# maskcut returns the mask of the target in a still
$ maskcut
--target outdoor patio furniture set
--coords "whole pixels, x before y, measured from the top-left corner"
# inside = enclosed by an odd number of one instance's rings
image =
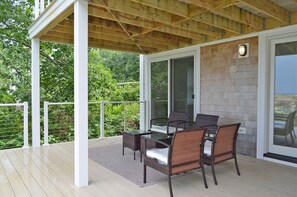
[[[240,176],[236,154],[236,143],[238,131],[240,123],[218,126],[218,116],[203,114],[197,114],[195,122],[186,122],[186,114],[178,112],[172,112],[168,119],[166,127],[166,132],[162,133],[150,130],[146,131],[127,131],[123,133],[123,156],[124,154],[124,148],[127,147],[134,151],[134,161],[135,159],[135,151],[140,151],[140,161],[142,161],[142,153],[144,156],[143,162],[144,166],[143,177],[143,182],[146,183],[146,170],[147,166],[159,171],[167,175],[168,179],[170,195],[173,196],[171,180],[171,176],[185,172],[201,168],[205,188],[208,188],[204,168],[204,164],[212,166],[211,168],[215,185],[218,184],[215,172],[214,165],[227,160],[234,159],[237,172]],[[160,119],[154,119],[150,121],[152,129],[153,122]],[[173,133],[173,127],[175,130]]]

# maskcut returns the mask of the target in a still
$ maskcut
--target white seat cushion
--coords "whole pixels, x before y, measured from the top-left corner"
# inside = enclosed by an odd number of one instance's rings
[[[211,156],[212,141],[208,140],[206,140],[204,146],[204,154],[205,154],[209,156]]]
[[[166,148],[154,148],[152,149],[148,149],[146,152],[147,157],[155,159],[156,159],[159,161],[157,162],[163,165],[167,165],[168,163],[168,150],[170,149]]]
[[[167,133],[167,126],[161,126],[153,125],[151,129],[151,131],[159,132],[163,133]]]

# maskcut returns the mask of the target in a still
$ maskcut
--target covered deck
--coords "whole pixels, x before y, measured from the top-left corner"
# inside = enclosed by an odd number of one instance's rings
[[[62,143],[44,147],[28,149],[17,149],[5,150],[0,152],[0,186],[1,196],[62,196],[131,196],[169,196],[167,181],[143,187],[138,186],[119,175],[105,168],[92,160],[89,159],[89,176],[90,186],[82,188],[77,188],[74,184],[74,143]],[[296,168],[286,166],[242,155],[238,155],[241,176],[237,176],[235,170],[233,160],[217,165],[217,175],[220,185],[214,186],[210,168],[206,166],[206,172],[209,189],[204,188],[200,170],[185,176],[174,178],[172,183],[175,196],[204,196],[211,197],[222,196],[226,196],[230,197],[235,196],[247,197],[254,196],[268,197],[275,196],[295,196],[297,192],[296,184],[297,180],[297,173]],[[114,137],[101,140],[89,140],[89,148],[119,144],[123,141],[121,137]]]
[[[146,55],[162,52],[224,39],[239,40],[241,35],[250,35],[259,36],[256,32],[260,32],[271,29],[293,25],[297,23],[296,1],[292,0],[283,1],[275,0],[252,1],[248,0],[209,0],[205,1],[193,0],[167,0],[161,1],[139,0],[93,0],[89,1],[81,0],[53,0],[45,9],[43,0],[35,0],[35,13],[36,19],[29,30],[29,36],[32,42],[32,144],[36,149],[29,150],[27,154],[42,158],[47,162],[55,164],[59,167],[65,165],[71,168],[60,173],[68,172],[63,178],[69,179],[67,183],[72,188],[73,178],[77,187],[87,186],[90,180],[90,188],[85,188],[78,192],[93,190],[92,188],[101,192],[118,192],[122,190],[129,195],[141,194],[154,192],[158,195],[166,191],[167,187],[160,187],[160,184],[141,189],[137,188],[107,172],[94,169],[95,164],[88,160],[88,65],[88,48],[91,47],[133,52]],[[67,144],[64,151],[68,151],[65,158],[57,161],[55,154],[61,154],[58,147],[63,145],[56,145],[39,149],[40,141],[40,41],[74,44],[75,118],[75,144]],[[262,196],[272,194],[280,189],[279,182],[287,187],[286,191],[296,189],[293,185],[294,173],[288,172],[292,178],[283,177],[284,181],[275,182],[266,176],[276,173],[273,177],[285,176],[284,169],[274,170],[275,164],[268,164],[269,168],[260,161],[254,169],[253,165],[255,159],[243,157],[243,161],[247,161],[243,174],[251,174],[259,167],[259,173],[254,173],[255,177],[247,180],[255,189],[244,195],[251,196],[250,192],[265,191]],[[230,185],[214,194],[221,196],[222,191],[227,194],[245,191],[248,187],[233,176],[226,175],[226,180]],[[258,102],[259,106],[258,113],[258,119],[249,122],[254,128],[257,123],[257,130],[263,133],[267,130],[263,123],[268,119],[263,115],[265,110],[259,107],[266,101],[266,97],[259,97],[259,101],[254,100],[253,107]],[[259,73],[265,73],[266,63],[264,59],[266,50],[265,38],[260,40],[259,54]],[[140,101],[149,98],[148,91],[148,74],[141,73],[142,77],[146,76],[141,85]],[[178,195],[186,191],[197,192],[197,187],[192,187],[188,190],[183,188],[190,185],[184,184],[190,180],[185,180],[175,186]],[[266,78],[259,76],[259,92],[265,92],[265,87]],[[148,71],[147,56],[141,56],[140,64],[144,71]],[[196,63],[200,64],[198,56],[201,51],[195,49],[197,54]],[[258,145],[262,144],[263,137],[258,139]],[[104,181],[104,176],[113,178]],[[253,57],[254,64],[255,66],[257,57]],[[36,164],[43,163],[38,158]],[[263,181],[268,181],[266,185],[261,185]],[[207,191],[201,189],[201,195]],[[201,105],[198,100],[195,105]],[[263,176],[259,176],[260,172],[263,172]],[[60,179],[54,177],[55,182]],[[197,87],[201,84],[198,80]],[[256,192],[254,196],[260,196]],[[257,51],[255,46],[253,52]],[[244,73],[243,78],[248,74]],[[149,188],[154,188],[152,192]],[[292,194],[297,192],[292,190]],[[254,135],[252,139],[256,139]]]

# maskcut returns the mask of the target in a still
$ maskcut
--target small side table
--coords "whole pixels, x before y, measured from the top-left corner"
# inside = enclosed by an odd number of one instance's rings
[[[124,131],[123,134],[123,142],[122,151],[122,155],[124,155],[124,148],[126,147],[132,149],[134,153],[134,161],[135,159],[135,151],[141,150],[140,149],[140,137],[143,135],[151,134],[151,132],[150,131],[140,130],[133,130],[129,131]]]

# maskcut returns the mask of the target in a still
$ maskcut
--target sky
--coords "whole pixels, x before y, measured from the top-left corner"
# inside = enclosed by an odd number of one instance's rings
[[[285,95],[283,94],[290,95],[297,95],[297,54],[293,54],[295,55],[290,55],[276,56],[275,63],[276,63],[275,76],[276,80],[275,81],[275,93],[278,94]]]

